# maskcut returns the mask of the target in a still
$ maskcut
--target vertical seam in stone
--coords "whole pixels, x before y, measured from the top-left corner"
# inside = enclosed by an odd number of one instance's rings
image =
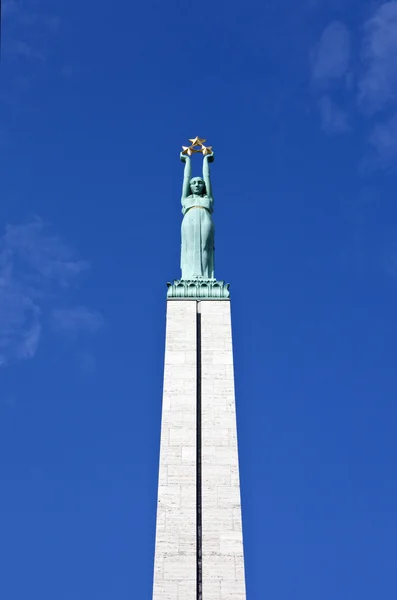
[[[197,422],[196,429],[197,433],[196,446],[196,522],[197,564],[197,600],[202,600],[202,455],[202,428],[201,407],[202,403],[201,394],[201,334],[201,309],[200,302],[197,302],[196,323],[196,408],[197,412],[196,416]]]

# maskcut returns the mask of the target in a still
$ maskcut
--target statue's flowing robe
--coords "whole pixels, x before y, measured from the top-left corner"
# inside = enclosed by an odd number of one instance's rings
[[[191,195],[183,199],[182,204],[182,211],[184,215],[181,231],[182,235],[181,260],[182,279],[194,279],[198,277],[212,279],[214,278],[214,226],[211,215],[213,203],[213,199],[207,196],[195,196]]]

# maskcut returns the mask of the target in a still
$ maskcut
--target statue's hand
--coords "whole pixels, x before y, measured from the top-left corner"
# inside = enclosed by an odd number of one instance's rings
[[[183,153],[182,151],[180,154],[180,160],[185,163],[186,162],[189,160],[190,160],[190,156],[187,156],[189,155]]]
[[[204,157],[204,160],[207,160],[208,163],[210,163],[214,162],[214,154],[212,151],[210,154],[206,154]]]

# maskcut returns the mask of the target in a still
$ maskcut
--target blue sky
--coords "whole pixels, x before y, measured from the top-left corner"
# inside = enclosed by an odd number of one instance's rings
[[[0,483],[0,596],[6,600],[151,599],[164,342],[166,280],[179,277],[181,148],[190,136],[205,136],[216,152],[213,174],[216,232],[216,276],[231,282],[248,600],[367,600],[396,597],[397,516],[396,438],[397,272],[397,3],[368,0],[254,0],[207,3],[170,2],[3,0],[2,59],[0,73]]]

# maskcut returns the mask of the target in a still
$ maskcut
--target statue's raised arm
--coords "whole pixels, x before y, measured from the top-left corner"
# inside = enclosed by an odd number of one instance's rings
[[[205,183],[206,191],[207,196],[213,200],[213,197],[210,176],[210,170],[209,163],[213,162],[214,160],[214,155],[215,154],[211,153],[210,154],[206,154],[204,155],[203,164],[203,178]]]
[[[180,156],[181,161],[185,163],[183,180],[182,191],[182,196],[181,200],[183,205],[184,198],[185,199],[191,194],[190,185],[191,175],[192,171],[191,164],[191,159],[188,155],[181,153]]]

